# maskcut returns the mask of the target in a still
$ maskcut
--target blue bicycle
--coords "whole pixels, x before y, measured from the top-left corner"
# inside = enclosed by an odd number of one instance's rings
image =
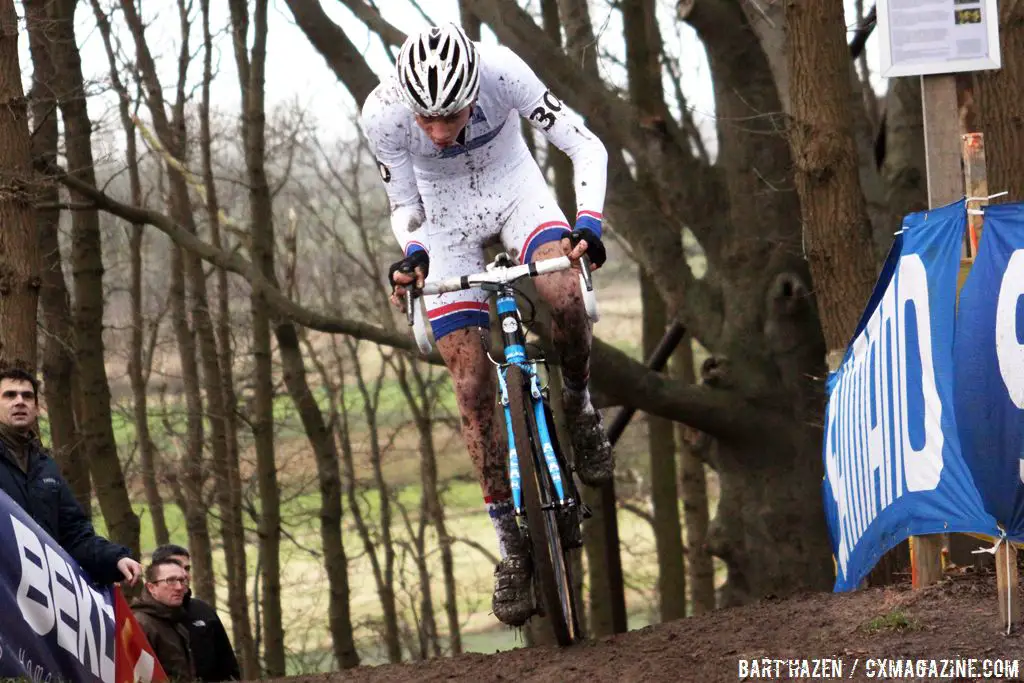
[[[507,254],[501,252],[484,272],[427,284],[421,289],[413,289],[406,300],[406,311],[420,350],[426,355],[431,349],[421,308],[415,301],[421,294],[436,294],[476,288],[489,292],[495,300],[504,349],[504,361],[494,361],[508,435],[510,483],[518,522],[531,553],[534,582],[535,613],[548,616],[558,643],[565,647],[583,639],[569,551],[582,546],[581,521],[590,516],[590,511],[582,502],[572,468],[559,445],[550,406],[547,386],[543,385],[538,370],[544,359],[528,357],[522,318],[516,300],[514,283],[521,279],[572,268],[567,256],[516,266]],[[588,315],[595,322],[598,318],[588,258],[584,255],[580,272],[581,290]]]

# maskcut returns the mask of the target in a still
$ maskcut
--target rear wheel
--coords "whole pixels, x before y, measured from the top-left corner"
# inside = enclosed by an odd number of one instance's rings
[[[534,573],[544,609],[551,623],[557,642],[564,647],[581,639],[573,588],[572,566],[568,552],[563,548],[556,511],[553,506],[553,485],[542,456],[537,428],[529,394],[528,378],[521,368],[513,365],[507,368],[506,379],[515,445],[518,459]]]

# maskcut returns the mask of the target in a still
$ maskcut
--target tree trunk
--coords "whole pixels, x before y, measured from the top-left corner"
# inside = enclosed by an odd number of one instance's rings
[[[4,0],[0,5],[0,137],[5,153],[0,164],[0,257],[0,346],[0,366],[15,366],[34,373],[37,365],[37,311],[41,284],[39,249],[33,207],[34,186],[27,105],[22,86],[18,47],[18,21],[12,0]]]
[[[320,522],[325,567],[328,577],[329,600],[328,605],[329,625],[335,659],[339,668],[347,669],[359,666],[360,660],[354,641],[350,605],[350,587],[348,575],[348,559],[342,532],[343,508],[339,457],[337,443],[329,426],[324,420],[316,399],[304,378],[305,368],[297,344],[293,347],[289,334],[296,336],[295,326],[288,325],[286,330],[279,330],[277,335],[282,357],[285,381],[289,387],[295,381],[289,378],[294,374],[303,373],[303,382],[292,395],[315,453],[321,500]],[[334,391],[331,387],[331,376],[310,345],[309,350],[310,359],[318,370],[324,387],[328,388],[333,400]],[[344,382],[343,369],[337,368],[336,381]],[[332,410],[332,421],[337,419]]]
[[[691,614],[696,615],[706,613],[715,609],[716,603],[713,560],[708,547],[709,511],[706,476],[704,459],[695,452],[698,448],[714,448],[712,438],[679,423],[677,440],[680,454],[680,489],[683,505],[687,545],[687,566],[691,600]],[[684,382],[693,385],[696,381],[692,343],[688,334],[681,341],[674,354],[673,365],[674,373]]]
[[[203,497],[203,486],[205,479],[203,468],[203,454],[204,438],[203,411],[194,333],[189,326],[187,316],[186,280],[183,249],[172,244],[170,257],[171,283],[169,293],[172,325],[178,349],[186,413],[186,428],[185,451],[180,476],[185,505],[184,514],[192,559],[192,576],[196,594],[205,600],[213,588],[212,547],[207,520],[208,510]],[[181,216],[181,208],[172,208],[172,215]]]
[[[111,539],[128,547],[139,556],[139,520],[131,507],[112,426],[110,391],[104,362],[103,319],[104,306],[102,250],[98,211],[86,209],[74,212],[72,219],[72,265],[74,289],[74,318],[77,360],[80,372],[81,404],[80,425],[84,456],[88,461],[97,496]],[[87,111],[80,57],[74,31],[75,0],[54,0],[54,61],[57,66],[58,96],[64,124],[66,156],[70,175],[90,185],[96,185],[91,144],[91,124]],[[77,202],[87,201],[73,191],[70,200]]]
[[[359,666],[359,659],[353,637],[349,600],[348,564],[341,531],[342,510],[339,460],[334,440],[324,420],[314,395],[308,383],[298,338],[294,325],[290,323],[280,323],[275,330],[282,359],[285,383],[294,401],[316,459],[321,498],[320,525],[325,567],[327,572],[329,598],[328,609],[330,630],[335,658],[341,668],[347,669]]]
[[[238,441],[237,398],[235,394],[230,310],[227,272],[222,268],[216,268],[218,302],[216,344],[222,399],[218,405],[223,431],[218,448],[213,449],[213,467],[217,490],[216,497],[221,517],[221,536],[224,547],[228,592],[228,603],[235,646],[240,655],[242,673],[244,678],[256,678],[259,674],[259,662],[253,636],[248,605],[246,539],[242,516],[241,484]],[[213,47],[209,16],[209,0],[202,0],[201,5],[204,51],[202,93],[200,108],[200,150],[206,199],[206,207],[212,242],[217,248],[222,248],[220,229],[220,211],[212,161],[212,143],[210,113],[210,93],[213,76]]]
[[[370,563],[383,614],[385,647],[391,662],[401,661],[401,651],[394,598],[393,585],[382,564],[359,501],[359,483],[356,477],[349,419],[344,392],[344,383],[339,381],[332,395],[332,410],[336,415],[334,422],[342,460],[343,473],[346,480],[346,495],[356,528]],[[370,436],[376,434],[375,403],[366,386],[359,363],[355,343],[345,339],[361,395],[364,400],[364,410]],[[380,520],[382,538],[386,529],[385,552],[393,555],[393,547],[390,551],[390,505],[383,496],[380,503]],[[336,345],[334,349],[335,367],[340,368],[345,367]],[[379,454],[379,450],[375,451],[371,442],[371,458]],[[336,340],[332,339],[332,345],[336,344]]]
[[[143,311],[143,250],[145,226],[141,223],[133,223],[130,232],[130,291],[132,324],[128,371],[133,397],[133,410],[144,490],[157,544],[170,543],[162,499],[157,482],[156,449],[150,434],[148,409],[148,372],[152,359],[145,358],[146,322]],[[91,2],[107,55],[112,86],[119,98],[119,112],[126,139],[126,160],[133,205],[143,205],[142,187],[138,162],[136,127],[131,115],[131,99],[120,77],[117,60],[113,47],[109,21],[96,0]]]
[[[461,654],[463,650],[458,610],[452,546],[453,540],[448,532],[439,490],[436,451],[432,432],[436,427],[432,407],[437,398],[428,385],[430,377],[424,377],[421,366],[415,361],[406,362],[404,358],[398,358],[398,380],[413,416],[418,435],[423,493],[423,514],[434,527],[440,552],[445,594],[444,610],[447,618],[451,655]]]
[[[267,676],[276,677],[285,675],[285,650],[281,600],[280,551],[281,532],[280,491],[277,481],[273,427],[273,365],[268,307],[264,297],[254,291],[251,300],[253,325],[254,383],[255,396],[252,423],[255,441],[258,487],[261,503],[259,527],[261,564],[263,568],[264,662]],[[267,0],[256,0],[253,13],[253,44],[250,55],[247,46],[249,16],[246,4],[237,0],[231,0],[233,39],[243,105],[242,130],[248,174],[251,222],[251,250],[253,263],[262,275],[276,285],[272,199],[264,167],[265,153],[265,69],[267,32]]]
[[[927,209],[928,205],[925,147],[924,141],[922,96],[919,76],[889,79],[884,126],[884,154],[881,173],[887,189],[886,200],[891,213],[896,220],[886,230],[876,232],[875,240],[878,251],[887,253],[892,243],[894,234],[906,214]]]
[[[379,402],[384,373],[383,364],[372,390],[366,382],[356,344],[347,341],[358,387],[363,400],[365,417],[367,425],[370,451],[369,456],[379,503],[380,541],[382,546],[383,562],[376,571],[379,595],[383,613],[385,645],[390,663],[401,662],[402,654],[394,582],[395,550],[392,531],[391,493],[383,473],[382,452],[380,441]],[[354,485],[354,468],[350,473]],[[368,536],[363,542],[369,542]]]
[[[81,456],[74,405],[77,388],[70,297],[65,279],[58,236],[60,212],[56,205],[59,200],[58,186],[51,180],[39,177],[38,203],[52,205],[44,209],[37,204],[36,221],[42,268],[40,298],[43,331],[42,367],[43,389],[50,426],[51,451],[82,509],[91,516],[91,490],[87,460]],[[32,142],[34,159],[47,165],[56,163],[59,137],[55,70],[46,4],[38,0],[28,0],[24,3],[33,67],[33,84],[31,93],[33,125]]]
[[[674,428],[671,421],[647,415],[651,489],[658,570],[659,614],[662,622],[686,617],[686,570],[684,561],[675,458]],[[664,305],[655,287],[648,277],[641,275],[641,294],[643,323],[642,342],[644,357],[649,359],[664,334],[667,324]]]
[[[985,140],[989,192],[1009,191],[1006,201],[1024,201],[1024,156],[1020,153],[1024,146],[1024,105],[1021,100],[1021,93],[1024,89],[1024,4],[1003,1],[1000,5],[1000,37],[1002,69],[977,72],[976,98]]]
[[[792,121],[790,136],[796,168],[796,185],[801,199],[806,251],[814,282],[827,348],[831,352],[844,350],[862,313],[864,302],[869,299],[876,276],[870,224],[858,174],[858,161],[849,108],[852,100],[849,58],[845,43],[845,24],[842,4],[832,3],[793,3],[786,4],[786,13]]]

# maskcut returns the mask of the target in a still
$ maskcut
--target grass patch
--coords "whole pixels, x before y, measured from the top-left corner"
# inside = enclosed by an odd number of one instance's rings
[[[869,633],[877,633],[883,631],[903,632],[904,631],[915,631],[921,628],[920,623],[915,619],[909,617],[901,610],[895,609],[888,613],[875,617],[863,626],[863,630]]]

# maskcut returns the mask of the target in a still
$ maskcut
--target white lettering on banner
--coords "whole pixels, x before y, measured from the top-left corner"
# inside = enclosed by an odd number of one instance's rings
[[[914,449],[910,442],[909,425],[910,419],[901,421],[904,446],[905,459],[904,464],[908,491],[921,491],[932,490],[938,486],[943,466],[942,453],[944,442],[944,436],[941,426],[942,407],[937,388],[933,362],[927,273],[919,256],[913,255],[899,261],[899,311],[904,313],[906,304],[912,302],[915,308],[917,321],[918,351],[922,370],[921,385],[923,396],[925,442],[920,449]],[[900,393],[904,415],[908,415],[907,406],[906,358],[905,353],[901,359],[902,377]],[[900,337],[905,339],[903,318],[901,314]]]
[[[56,621],[58,645],[78,657],[78,611],[77,598],[71,576],[71,569],[65,560],[48,545],[45,550],[49,568]]]
[[[21,577],[17,593],[17,603],[24,619],[37,635],[46,636],[56,627],[58,645],[69,652],[84,666],[106,683],[113,683],[115,674],[114,659],[114,608],[81,577],[76,576],[70,566],[50,544],[45,544],[39,536],[12,514],[10,518],[18,548],[18,553],[21,563]]]
[[[859,336],[852,342],[852,352],[832,393],[826,433],[826,471],[838,510],[840,539],[837,560],[844,574],[851,553],[858,540],[881,511],[907,492],[931,490],[938,486],[943,466],[942,453],[944,442],[941,424],[942,408],[935,379],[927,273],[918,254],[901,257],[894,277]],[[908,406],[907,345],[907,310],[913,308],[920,366],[923,406]],[[910,438],[910,420],[922,422],[924,441],[916,449]]]
[[[996,353],[1001,374],[1011,400],[1020,409],[1024,409],[1024,346],[1018,340],[1018,325],[1022,322],[1017,319],[1019,297],[1024,296],[1024,249],[1018,249],[1011,255],[1001,282],[997,303],[995,327],[995,337]]]

